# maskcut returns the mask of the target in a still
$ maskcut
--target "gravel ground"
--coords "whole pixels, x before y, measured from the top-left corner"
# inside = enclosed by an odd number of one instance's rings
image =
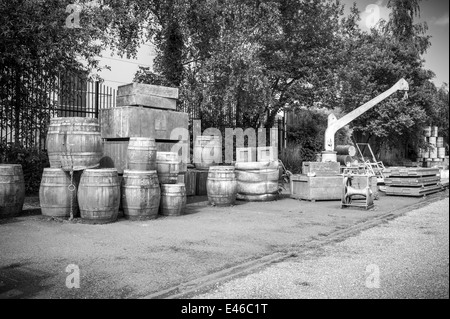
[[[411,212],[404,216],[341,242],[305,253],[292,260],[274,265],[260,272],[228,282],[209,292],[193,299],[275,299],[279,298],[294,299],[319,299],[376,298],[396,299],[449,298],[449,200],[445,199],[423,208]]]

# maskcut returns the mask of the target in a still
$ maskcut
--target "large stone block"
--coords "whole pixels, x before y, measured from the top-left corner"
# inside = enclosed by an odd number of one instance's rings
[[[118,87],[118,91],[117,96],[119,97],[138,94],[145,95],[150,95],[155,96],[172,99],[178,99],[179,95],[179,89],[175,88],[160,86],[146,84],[140,83],[132,83],[124,85]]]
[[[145,95],[141,94],[131,94],[133,95],[119,96],[116,99],[116,104],[118,107],[125,106],[140,106],[154,108],[172,110],[176,110],[177,100],[173,99],[164,98],[156,96]]]

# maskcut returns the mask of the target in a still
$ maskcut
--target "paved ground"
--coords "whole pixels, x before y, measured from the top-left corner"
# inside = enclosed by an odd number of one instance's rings
[[[55,220],[37,215],[28,215],[0,221],[0,298],[134,298],[143,297],[200,277],[273,253],[293,250],[314,239],[325,237],[329,234],[394,210],[423,201],[423,199],[400,197],[382,197],[376,204],[376,208],[370,211],[352,210],[340,210],[340,202],[324,202],[312,203],[286,199],[271,203],[242,203],[232,208],[216,208],[199,205],[190,206],[185,217],[166,217],[146,222],[133,222],[122,220],[113,224],[97,226]],[[69,274],[66,270],[69,265],[76,265],[80,270],[80,289],[69,289],[65,286]]]
[[[381,226],[367,230],[340,243],[309,251],[292,260],[274,265],[261,272],[231,281],[210,292],[196,297],[200,299],[204,298],[217,299],[265,299],[350,298],[449,298],[449,200],[445,199],[423,208],[411,212],[406,215]]]

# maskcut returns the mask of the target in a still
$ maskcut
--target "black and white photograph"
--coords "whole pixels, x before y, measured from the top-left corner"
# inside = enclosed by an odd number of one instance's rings
[[[15,300],[138,300],[143,309],[173,318],[196,317],[243,317],[283,318],[301,311],[304,300],[449,300],[449,1],[433,0],[0,0],[0,297],[6,306]]]

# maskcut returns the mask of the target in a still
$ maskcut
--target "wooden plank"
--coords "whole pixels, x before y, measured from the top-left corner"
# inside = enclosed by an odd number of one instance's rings
[[[391,196],[404,196],[419,197],[423,196],[442,191],[443,187],[440,185],[430,185],[432,186],[420,187],[422,188],[412,187],[405,187],[387,186],[386,189],[386,195]]]
[[[395,177],[385,178],[384,180],[386,185],[393,186],[402,186],[417,187],[421,187],[425,185],[436,185],[439,181],[440,180],[439,176],[430,176],[426,177],[403,177],[405,178]]]
[[[146,95],[150,95],[167,98],[174,99],[179,99],[179,89],[177,88],[166,87],[140,83],[131,83],[125,85],[119,86],[117,94],[118,97],[123,96],[138,94]]]
[[[196,170],[196,195],[199,196],[203,196],[207,195],[207,187],[206,187],[209,171],[203,170]]]
[[[102,138],[109,139],[137,137],[146,137],[164,140],[170,140],[174,139],[171,135],[178,129],[185,130],[185,134],[188,135],[189,115],[186,113],[131,106],[127,107],[119,107],[101,110],[100,114],[101,130]]]
[[[197,186],[197,174],[195,170],[193,170],[189,169],[185,174],[185,178],[186,192],[187,196],[195,196],[197,191],[196,184]]]
[[[388,168],[383,171],[385,177],[402,177],[413,176],[422,177],[431,176],[439,174],[439,169],[433,168],[417,168],[395,167],[390,167],[392,168]]]
[[[340,172],[340,164],[337,162],[303,162],[302,167],[302,174],[305,175],[310,174],[314,174],[317,176],[329,176],[338,175]]]
[[[134,95],[120,96],[116,98],[116,107],[129,106],[140,106],[154,108],[172,110],[176,110],[177,100],[159,97],[140,94],[132,94]]]

